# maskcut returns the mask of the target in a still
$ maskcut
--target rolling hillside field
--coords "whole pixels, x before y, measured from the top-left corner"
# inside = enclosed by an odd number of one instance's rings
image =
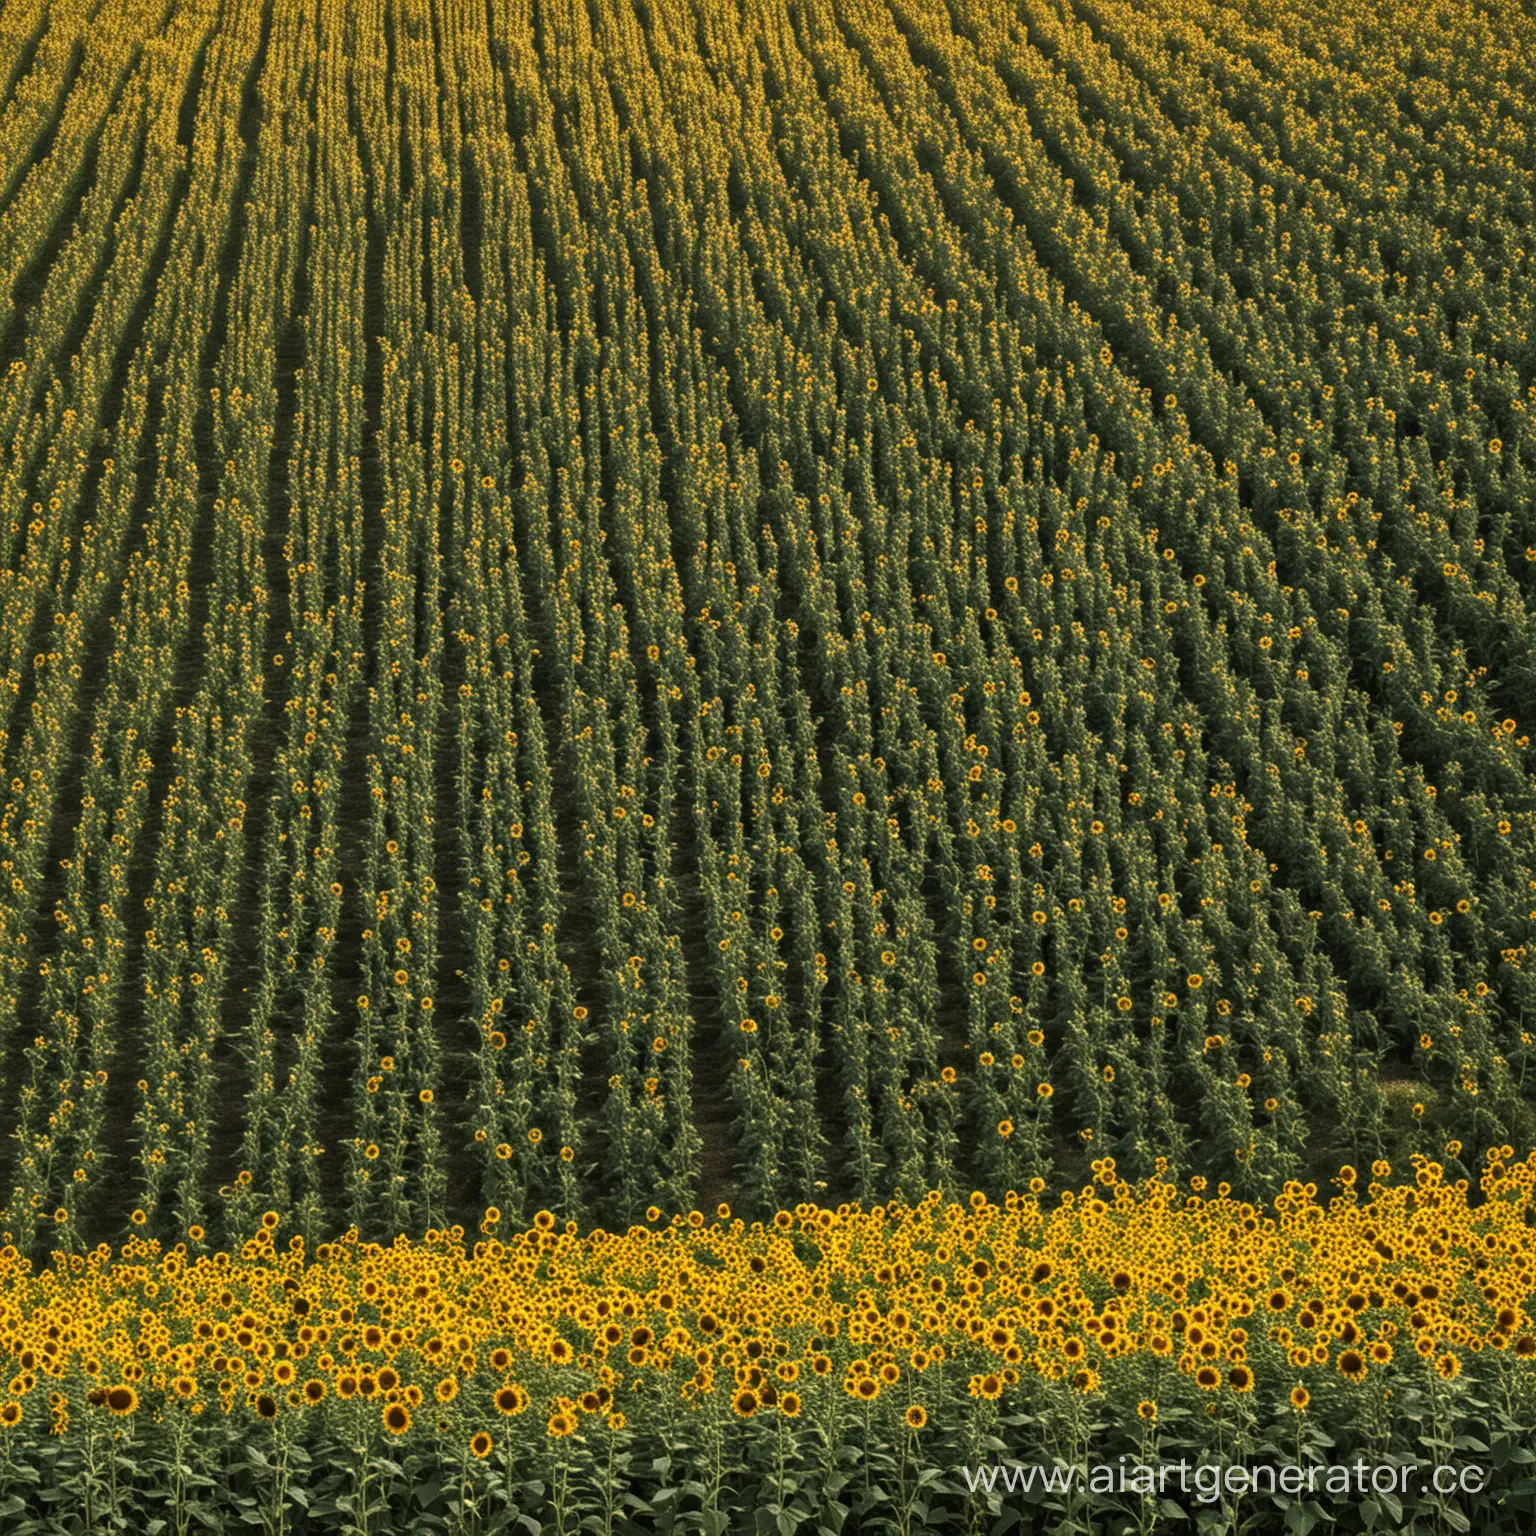
[[[811,1531],[1530,1530],[1536,1507],[1536,582],[1536,12],[1517,0],[121,0],[2,0],[0,44],[0,1387],[0,1527],[9,1532],[174,1531]],[[1479,1461],[1487,1491],[1403,1488],[1347,1501],[1080,1490],[1019,1498],[960,1474],[1002,1456],[1343,1460]]]

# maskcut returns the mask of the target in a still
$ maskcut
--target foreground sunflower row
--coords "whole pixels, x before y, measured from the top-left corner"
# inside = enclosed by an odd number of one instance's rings
[[[1134,1185],[1094,1163],[1095,1181],[1050,1200],[1039,1182],[998,1202],[801,1206],[746,1225],[722,1207],[584,1235],[543,1211],[526,1230],[506,1231],[495,1208],[467,1247],[462,1229],[363,1244],[354,1231],[311,1252],[269,1211],[237,1252],[207,1252],[197,1228],[171,1250],[136,1237],[115,1254],[59,1254],[40,1272],[13,1248],[0,1249],[0,1346],[10,1358],[0,1405],[0,1501],[18,1519],[50,1478],[95,1513],[161,1497],[177,1531],[214,1500],[237,1496],[270,1529],[399,1529],[438,1504],[459,1529],[489,1528],[521,1509],[553,1529],[598,1513],[612,1531],[669,1505],[684,1526],[726,1530],[733,1499],[783,1512],[792,1529],[823,1501],[918,1528],[960,1465],[992,1455],[1054,1455],[1075,1465],[1115,1445],[1145,1457],[1183,1447],[1234,1458],[1277,1438],[1301,1460],[1329,1445],[1468,1450],[1530,1421],[1536,1404],[1536,1156],[1489,1148],[1478,1190],[1417,1156],[1401,1183],[1344,1167],[1325,1198],[1292,1182],[1269,1208],[1158,1176]],[[1135,1517],[1144,1529],[1164,1515],[1157,1502]]]

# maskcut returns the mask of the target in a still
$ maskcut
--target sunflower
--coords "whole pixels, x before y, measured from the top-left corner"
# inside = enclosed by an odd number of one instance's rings
[[[925,1408],[921,1404],[913,1403],[906,1409],[904,1417],[907,1427],[915,1431],[923,1429],[928,1421],[928,1416]]]
[[[262,1393],[257,1396],[255,1403],[255,1409],[259,1417],[268,1420],[272,1420],[276,1418],[278,1411],[278,1406],[275,1400],[270,1394]]]
[[[386,1428],[391,1434],[398,1435],[404,1434],[410,1427],[412,1420],[408,1407],[401,1403],[395,1403],[386,1407],[383,1414],[383,1422]]]
[[[106,1390],[103,1401],[106,1407],[116,1416],[124,1417],[133,1413],[138,1407],[139,1400],[135,1389],[126,1385],[118,1385]]]
[[[470,1450],[472,1455],[479,1459],[483,1459],[488,1456],[493,1447],[492,1437],[484,1431],[479,1431],[472,1436],[470,1442]]]
[[[1137,1410],[1138,1417],[1142,1420],[1151,1423],[1156,1423],[1158,1410],[1156,1402],[1149,1400],[1142,1400],[1138,1403]]]
[[[1294,1412],[1304,1412],[1310,1402],[1310,1393],[1304,1385],[1298,1384],[1289,1393],[1289,1402]]]

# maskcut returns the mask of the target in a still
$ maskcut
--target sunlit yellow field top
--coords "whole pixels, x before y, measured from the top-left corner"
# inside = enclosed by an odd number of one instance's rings
[[[1536,1355],[1528,1298],[1536,1286],[1535,1153],[1516,1164],[1508,1147],[1490,1151],[1477,1204],[1467,1183],[1419,1156],[1411,1182],[1387,1183],[1392,1169],[1378,1161],[1363,1192],[1355,1169],[1342,1168],[1334,1195],[1294,1182],[1268,1207],[1156,1178],[1131,1186],[1101,1159],[1093,1183],[1050,1200],[1038,1190],[959,1204],[932,1194],[914,1206],[798,1206],[760,1224],[691,1212],[617,1232],[561,1226],[545,1211],[525,1230],[505,1231],[494,1208],[471,1246],[459,1227],[379,1246],[350,1233],[307,1254],[298,1236],[284,1244],[276,1212],[235,1254],[142,1240],[56,1260],[41,1272],[9,1247],[0,1254],[0,1332],[12,1364],[13,1415],[28,1392],[48,1388],[55,1429],[68,1425],[73,1390],[121,1413],[252,1409],[267,1416],[351,1398],[402,1434],[425,1402],[440,1426],[490,1424],[534,1408],[556,1436],[573,1431],[586,1413],[620,1426],[637,1401],[669,1412],[726,1400],[740,1417],[770,1409],[796,1414],[815,1379],[857,1400],[1001,1396],[1028,1371],[1088,1392],[1128,1362],[1149,1382],[1190,1376],[1198,1388],[1247,1393],[1258,1378],[1297,1377],[1293,1403],[1305,1405],[1307,1377],[1455,1379],[1467,1354],[1501,1350],[1513,1371]]]

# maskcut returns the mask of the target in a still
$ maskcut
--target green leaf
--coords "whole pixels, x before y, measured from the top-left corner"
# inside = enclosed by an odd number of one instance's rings
[[[1317,1515],[1304,1504],[1293,1504],[1287,1509],[1285,1520],[1286,1528],[1300,1536],[1305,1536],[1317,1525]]]

